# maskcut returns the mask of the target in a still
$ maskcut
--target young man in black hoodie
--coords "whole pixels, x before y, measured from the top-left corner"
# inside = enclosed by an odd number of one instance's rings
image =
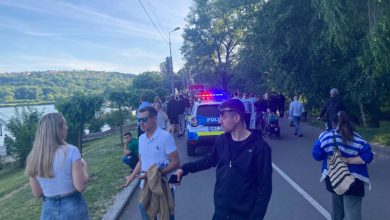
[[[216,182],[214,192],[214,200],[215,210],[213,220],[225,219],[246,220],[256,220],[263,219],[265,215],[272,191],[272,173],[271,150],[268,144],[258,135],[246,129],[244,125],[245,111],[243,103],[238,99],[229,99],[219,106],[220,111],[221,125],[226,133],[222,134],[216,139],[212,152],[207,155],[203,158],[197,161],[185,164],[175,172],[179,180],[185,175],[208,169],[212,167],[217,167],[216,172]]]

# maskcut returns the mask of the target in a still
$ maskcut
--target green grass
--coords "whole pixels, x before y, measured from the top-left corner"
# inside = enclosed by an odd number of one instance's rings
[[[381,121],[380,123],[380,127],[378,128],[374,128],[356,127],[356,128],[359,134],[360,134],[365,138],[371,142],[373,143],[390,147],[390,121]]]
[[[359,134],[368,141],[372,143],[384,146],[390,147],[390,121],[381,121],[380,123],[380,127],[378,128],[368,128],[355,125],[354,126]],[[316,120],[315,118],[310,118],[309,120],[308,118],[308,123],[313,126],[321,129],[325,129],[325,122]]]
[[[128,174],[129,169],[121,162],[122,150],[120,144],[119,133],[85,144],[83,150],[83,155],[88,164],[90,179],[89,185],[85,192],[83,193],[87,202],[91,219],[101,219],[104,214],[112,203],[115,196],[121,189],[120,186],[124,181],[124,177]],[[0,219],[39,219],[42,201],[34,198],[28,183],[28,178],[24,173],[24,169],[15,169],[10,172],[3,172],[0,176]]]

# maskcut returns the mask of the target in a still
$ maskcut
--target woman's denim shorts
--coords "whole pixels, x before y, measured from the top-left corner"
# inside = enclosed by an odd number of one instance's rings
[[[43,205],[40,220],[89,220],[87,205],[81,193],[79,192],[75,192],[65,196],[43,197]]]

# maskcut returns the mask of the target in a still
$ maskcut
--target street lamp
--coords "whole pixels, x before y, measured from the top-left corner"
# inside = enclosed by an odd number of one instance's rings
[[[170,35],[171,33],[180,29],[180,27],[177,27],[175,28],[171,31],[169,33],[169,48],[170,56],[169,60],[170,60],[169,70],[170,76],[171,90],[172,94],[174,94],[174,90],[173,75],[173,64],[172,59],[171,44],[171,40]]]

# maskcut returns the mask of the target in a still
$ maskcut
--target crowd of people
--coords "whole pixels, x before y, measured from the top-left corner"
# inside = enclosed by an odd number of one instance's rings
[[[137,110],[138,138],[133,137],[132,133],[126,132],[123,137],[123,163],[130,167],[131,173],[121,187],[126,187],[137,178],[141,179],[139,203],[142,219],[174,219],[175,187],[183,177],[189,174],[216,167],[216,180],[214,198],[215,210],[212,220],[227,219],[245,220],[250,219],[263,219],[272,193],[272,172],[271,149],[261,135],[248,129],[245,125],[246,111],[241,99],[253,99],[257,115],[262,115],[267,122],[284,117],[286,100],[281,92],[275,95],[265,94],[260,99],[251,94],[235,92],[230,99],[223,102],[219,107],[221,126],[225,133],[217,137],[211,152],[199,160],[181,165],[180,158],[174,138],[183,134],[184,118],[195,99],[186,95],[170,96],[166,99],[157,97],[150,103],[143,94],[140,98],[140,104]],[[62,113],[50,113],[40,119],[33,147],[28,157],[26,170],[34,196],[43,199],[41,219],[89,219],[87,205],[81,193],[87,188],[89,175],[86,162],[82,157],[77,147],[66,143],[68,127]],[[373,160],[370,144],[357,133],[352,126],[341,98],[337,89],[331,89],[330,98],[323,107],[319,119],[325,118],[327,122],[327,130],[321,133],[313,148],[312,154],[315,160],[322,161],[322,175],[326,188],[332,194],[332,219],[361,220],[361,203],[366,191],[364,186],[370,184],[367,168],[367,164]],[[342,195],[334,193],[334,180],[329,175],[329,159],[337,150],[340,154],[354,180]],[[302,138],[300,119],[305,112],[304,107],[298,96],[294,96],[288,111],[289,118],[293,121],[295,129],[294,134]],[[338,177],[337,181],[343,181]]]

